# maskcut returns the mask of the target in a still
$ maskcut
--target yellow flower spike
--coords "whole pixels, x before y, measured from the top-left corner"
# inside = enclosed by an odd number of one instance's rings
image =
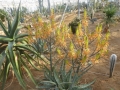
[[[69,49],[70,47],[70,51],[73,51],[74,50],[74,46],[72,42],[71,41],[70,45]]]
[[[95,55],[95,59],[98,60],[99,59],[101,54],[99,53]]]
[[[78,30],[81,31],[82,29],[81,22],[78,26]]]
[[[79,30],[77,28],[76,33],[76,35],[79,39]]]
[[[102,35],[100,34],[99,33],[97,38],[98,42],[100,42]]]
[[[96,29],[96,33],[100,32],[99,31],[99,26],[97,26]]]
[[[62,37],[62,41],[65,41],[65,39],[63,35]]]
[[[58,47],[56,50],[59,55],[61,55],[61,51]]]
[[[51,9],[51,15],[55,14],[54,13],[54,9]]]
[[[73,55],[73,59],[76,59],[77,58],[77,54],[74,50]]]
[[[57,29],[56,33],[58,37],[60,34],[60,29]]]
[[[86,35],[84,36],[85,48],[88,48],[88,42],[89,44],[88,37],[87,35]]]
[[[66,65],[70,65],[71,67],[71,65],[69,61],[70,60],[65,60],[65,63]]]
[[[84,13],[84,19],[87,19],[87,12],[85,8]]]
[[[40,16],[38,19],[40,27],[41,26],[43,25],[42,18]]]
[[[85,57],[84,55],[81,62],[84,64],[86,62],[87,58],[86,54]]]
[[[64,36],[59,35],[59,36],[56,37],[56,44],[61,46],[66,47],[66,44]],[[61,39],[61,37],[62,37],[62,38]]]
[[[61,32],[63,35],[65,31],[65,27],[63,25]]]
[[[106,40],[102,40],[101,42],[101,46],[104,46],[106,44]]]
[[[106,39],[108,40],[110,36],[110,32],[107,32],[106,35]]]
[[[93,33],[90,32],[88,35],[88,39],[91,40],[93,39]]]
[[[83,33],[82,32],[81,22],[78,26],[77,30],[78,30],[79,35],[80,37]]]
[[[76,50],[78,51],[76,53],[78,58],[80,55],[80,50]]]
[[[102,29],[102,24],[100,24],[99,27],[99,33],[101,33]]]

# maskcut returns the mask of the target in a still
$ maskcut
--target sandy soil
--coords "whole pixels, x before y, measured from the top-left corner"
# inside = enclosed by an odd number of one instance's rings
[[[106,59],[102,59],[102,61],[94,66],[93,68],[88,71],[88,73],[86,73],[83,77],[82,82],[86,83],[91,81],[95,79],[96,79],[96,81],[94,85],[93,86],[93,90],[120,90],[120,46],[119,48],[120,42],[120,22],[118,23],[113,26],[111,26],[110,30],[111,36],[110,38],[109,53]],[[109,58],[111,54],[116,54],[118,57],[116,64],[116,65],[113,76],[112,78],[109,78]],[[10,80],[8,80],[6,86],[8,86],[5,90],[23,90],[19,85],[17,80],[15,79],[14,79],[12,84],[9,86],[8,85],[10,84]],[[65,23],[67,24],[73,19],[76,17],[76,13],[75,12],[72,14],[67,15],[65,19]],[[43,74],[42,73],[34,70],[32,70],[32,72],[34,75],[36,79],[41,79],[39,78],[43,77]],[[35,88],[35,87],[27,77],[26,80],[28,84],[28,90],[38,90],[36,89]],[[95,29],[95,27],[101,20],[101,18],[100,18],[94,23],[96,24],[91,24],[91,23],[89,24],[91,29]],[[99,14],[98,16],[100,16]]]

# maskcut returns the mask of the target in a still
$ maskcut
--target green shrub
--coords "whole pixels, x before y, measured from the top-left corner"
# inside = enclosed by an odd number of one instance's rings
[[[105,13],[106,17],[106,24],[110,24],[109,23],[113,22],[113,17],[115,14],[117,10],[117,8],[116,7],[112,5],[108,5],[103,12]]]

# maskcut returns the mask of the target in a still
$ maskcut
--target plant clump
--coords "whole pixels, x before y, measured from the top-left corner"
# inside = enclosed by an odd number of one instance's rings
[[[104,33],[108,32],[110,24],[114,22],[114,18],[113,18],[117,11],[117,10],[116,6],[115,6],[111,4],[107,6],[103,12],[105,13],[105,18],[106,16],[105,21],[105,27],[103,32],[106,32]]]
[[[97,62],[99,62],[99,59],[107,54],[108,50],[108,48],[109,42],[108,44],[109,36],[110,36],[108,32],[104,35],[101,34],[102,30],[102,25],[100,24],[97,26],[95,30],[88,30],[88,25],[89,27],[87,16],[87,12],[85,9],[84,13],[84,17],[81,22],[78,20],[77,19],[69,25],[73,24],[77,26],[75,32],[68,28],[68,26],[63,24],[62,25],[61,27],[57,27],[55,23],[54,17],[54,13],[50,16],[50,20],[49,22],[45,22],[40,18],[36,24],[33,20],[34,33],[31,33],[30,29],[29,32],[30,34],[28,39],[33,39],[29,41],[35,41],[39,38],[41,40],[45,41],[45,44],[42,50],[46,50],[48,52],[47,54],[43,53],[42,54],[47,58],[50,63],[49,66],[47,65],[44,66],[45,74],[45,81],[41,81],[40,83],[44,86],[38,86],[39,89],[45,88],[61,90],[66,89],[66,88],[64,87],[67,87],[72,84],[71,81],[62,81],[61,78],[62,73],[67,73],[67,71],[59,70],[61,71],[56,72],[56,64],[58,68],[60,62],[66,62],[64,64],[70,67],[71,71],[67,74],[64,74],[64,78],[65,77],[69,76],[69,74],[73,77],[77,75],[78,77],[83,75],[87,71]],[[33,38],[32,36],[31,38],[31,34],[34,34]],[[70,87],[66,90],[71,90]],[[84,88],[80,90],[84,90],[86,88]],[[91,84],[87,85],[90,86]],[[42,43],[39,44],[42,45]],[[63,66],[63,63],[61,65]],[[65,67],[62,68],[66,69],[65,68]],[[76,22],[78,23],[73,23]],[[93,46],[94,44],[94,48]]]

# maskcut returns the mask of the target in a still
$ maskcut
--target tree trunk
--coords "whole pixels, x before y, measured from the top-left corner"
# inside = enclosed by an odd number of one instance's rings
[[[48,0],[48,9],[49,14],[50,16],[51,12],[50,0]]]
[[[39,8],[41,14],[42,12],[43,4],[43,0],[38,0],[39,4]]]
[[[78,19],[80,19],[80,0],[78,0]]]
[[[103,32],[104,33],[110,32],[109,31],[109,24],[106,24],[104,29]]]

